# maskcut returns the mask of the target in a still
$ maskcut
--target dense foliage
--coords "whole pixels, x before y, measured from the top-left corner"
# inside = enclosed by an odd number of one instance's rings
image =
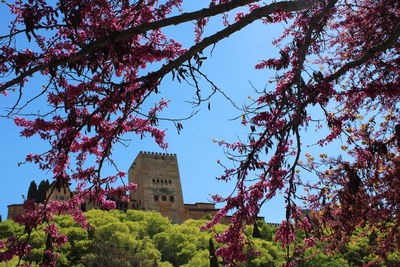
[[[400,127],[398,107],[400,92],[399,68],[400,4],[399,0],[295,0],[291,1],[215,0],[205,1],[205,9],[186,13],[180,9],[183,0],[61,0],[57,1],[29,0],[6,4],[16,18],[10,22],[10,32],[0,37],[0,92],[6,95],[15,91],[22,95],[29,87],[31,77],[43,77],[48,82],[36,95],[45,97],[50,110],[41,110],[33,119],[22,117],[20,113],[28,103],[16,103],[7,115],[23,128],[21,134],[26,137],[37,135],[51,146],[48,151],[29,154],[26,160],[53,174],[55,188],[66,187],[72,179],[78,183],[76,196],[67,203],[45,203],[38,210],[32,200],[25,203],[25,214],[17,218],[29,236],[43,223],[47,241],[43,259],[43,265],[54,265],[57,257],[53,252],[66,242],[66,236],[59,234],[53,223],[51,213],[69,211],[84,228],[88,226],[79,208],[85,197],[106,209],[115,208],[115,202],[109,199],[124,197],[126,191],[135,191],[136,184],[112,188],[108,186],[125,173],[117,171],[111,176],[101,175],[105,162],[114,163],[111,154],[115,143],[124,141],[123,136],[129,132],[152,135],[161,148],[166,148],[165,132],[158,128],[157,113],[169,104],[163,100],[148,111],[141,109],[148,96],[159,92],[158,88],[167,75],[187,80],[195,86],[197,102],[201,104],[203,100],[198,80],[202,78],[217,89],[200,68],[205,58],[200,53],[257,20],[261,20],[268,26],[278,23],[285,24],[281,36],[274,43],[279,56],[260,55],[261,62],[255,65],[256,69],[274,71],[275,75],[266,88],[242,110],[241,122],[248,131],[247,139],[232,143],[215,141],[226,149],[230,160],[237,161],[234,168],[227,168],[220,180],[235,181],[235,192],[227,197],[216,195],[213,200],[226,204],[205,228],[210,229],[229,212],[233,212],[232,223],[224,232],[215,236],[216,241],[227,245],[217,249],[216,254],[233,264],[247,260],[252,251],[246,254],[248,239],[244,236],[247,225],[253,225],[262,205],[275,196],[278,191],[283,191],[286,203],[286,217],[275,237],[290,249],[298,231],[307,232],[303,246],[287,252],[288,264],[320,239],[330,244],[328,250],[335,251],[346,244],[359,227],[382,232],[374,247],[380,247],[382,261],[392,251],[400,247]],[[304,148],[302,134],[313,128],[328,128],[328,134],[314,140],[314,145],[338,145],[334,141],[342,138],[346,157],[322,154],[319,161],[308,155],[306,164],[300,161]],[[164,27],[196,21],[194,44],[186,48],[162,32]],[[12,237],[0,245],[8,249],[0,255],[1,262],[16,256],[26,256],[34,247]],[[221,14],[224,25],[221,30],[203,37],[209,18]],[[309,217],[301,217],[300,199],[312,210]],[[319,175],[318,183],[306,183],[309,171]],[[304,188],[309,194],[301,194],[297,188]]]
[[[213,248],[212,232],[200,231],[199,226],[204,225],[208,220],[188,220],[182,224],[173,224],[166,218],[155,212],[147,212],[128,209],[126,213],[116,210],[108,211],[92,210],[85,214],[89,222],[96,227],[89,231],[83,229],[68,216],[64,215],[56,217],[55,221],[61,233],[68,237],[69,242],[56,251],[60,253],[57,266],[102,266],[106,267],[125,266],[149,266],[168,267],[175,266],[198,267],[209,267],[211,251],[217,249],[220,245]],[[341,248],[341,253],[334,255],[324,253],[323,249],[326,244],[321,243],[298,259],[299,266],[339,267],[352,266],[360,266],[378,258],[374,251],[368,250],[368,242],[373,242],[371,238],[365,237],[353,241]],[[285,261],[285,249],[272,239],[277,229],[259,220],[256,225],[258,237],[254,237],[254,227],[248,226],[245,231],[258,254],[251,256],[247,262],[239,265],[252,267],[281,266]],[[25,260],[37,267],[42,262],[42,255],[45,248],[45,240],[43,231],[36,231],[31,234],[32,245],[32,253]],[[0,224],[0,238],[5,239],[11,234],[17,235],[23,233],[23,227],[9,220]],[[377,264],[373,266],[398,266],[400,262],[400,255],[392,252],[382,264]],[[213,230],[218,233],[223,232],[228,226],[218,224]],[[222,266],[224,260],[215,256],[214,266]],[[298,235],[296,243],[302,243],[302,237]],[[17,263],[14,258],[9,264]]]

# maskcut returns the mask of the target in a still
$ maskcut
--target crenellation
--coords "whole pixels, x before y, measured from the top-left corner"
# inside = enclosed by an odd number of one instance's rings
[[[143,158],[161,159],[172,159],[176,158],[176,154],[171,153],[153,152],[144,151],[140,151],[139,154],[140,157]]]

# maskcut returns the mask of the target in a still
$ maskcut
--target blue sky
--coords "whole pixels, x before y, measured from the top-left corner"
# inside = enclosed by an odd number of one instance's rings
[[[207,103],[199,108],[199,112],[194,118],[183,122],[183,131],[178,135],[173,123],[161,121],[161,128],[167,130],[167,140],[169,144],[167,151],[162,151],[150,137],[142,140],[134,135],[126,136],[131,139],[128,147],[117,145],[112,155],[121,171],[127,171],[130,165],[140,151],[177,153],[185,203],[204,202],[210,200],[210,194],[228,195],[234,185],[216,181],[215,177],[222,175],[223,169],[216,164],[217,159],[226,162],[222,149],[212,142],[213,137],[220,140],[234,141],[245,136],[245,129],[238,120],[230,120],[240,115],[239,111],[234,109],[227,100],[220,95],[216,95],[211,101],[211,110],[207,110]],[[253,69],[260,60],[275,56],[278,50],[270,44],[274,37],[278,37],[283,26],[279,25],[267,26],[258,21],[243,30],[222,41],[216,45],[211,56],[209,48],[204,54],[208,59],[204,64],[202,70],[241,107],[252,93],[250,82],[258,89],[263,88],[273,73]],[[22,202],[21,194],[26,195],[30,181],[34,179],[37,183],[44,179],[51,179],[51,175],[41,172],[34,164],[25,164],[18,167],[17,163],[23,160],[26,154],[44,152],[47,145],[36,138],[25,139],[19,136],[19,130],[10,119],[0,118],[1,131],[0,146],[3,150],[0,154],[1,179],[0,194],[0,213],[4,220],[7,216],[7,205]],[[150,106],[161,97],[172,101],[167,110],[160,115],[172,118],[185,117],[193,111],[191,105],[185,102],[192,100],[195,90],[185,84],[171,81],[171,77],[166,77],[160,88],[161,94],[152,97],[145,105]],[[267,203],[260,215],[265,217],[268,222],[280,222],[284,217],[284,204],[282,198],[278,198]],[[194,42],[193,22],[177,27],[170,27],[166,29],[170,36],[182,42],[186,47]],[[221,18],[210,20],[205,36],[223,26]],[[193,10],[197,8],[205,7],[208,1],[183,1],[190,2],[189,6],[184,6],[185,11]],[[0,108],[3,115],[5,107],[9,107],[15,100],[15,96],[1,97]],[[40,77],[25,87],[27,94],[32,93],[41,86],[42,81]],[[3,4],[0,4],[0,11],[3,16],[1,30],[3,34],[5,27],[4,23],[8,17]],[[41,99],[31,106],[32,111],[46,104]],[[208,84],[203,84],[206,93],[209,88]],[[108,171],[113,170],[108,165]]]

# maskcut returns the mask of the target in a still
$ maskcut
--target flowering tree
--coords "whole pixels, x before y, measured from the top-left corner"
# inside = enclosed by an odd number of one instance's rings
[[[47,241],[43,265],[54,265],[56,258],[53,248],[67,242],[51,222],[53,213],[68,210],[84,227],[88,227],[79,208],[85,197],[107,209],[115,208],[115,203],[106,199],[123,196],[126,191],[135,190],[136,184],[112,188],[108,185],[125,174],[121,172],[106,178],[101,173],[104,162],[111,161],[112,145],[122,140],[124,133],[150,134],[162,148],[166,148],[163,131],[157,128],[157,113],[169,104],[163,100],[145,114],[140,109],[149,95],[158,93],[157,89],[165,76],[171,73],[181,79],[192,79],[197,86],[197,76],[208,79],[201,71],[201,51],[258,20],[271,24],[285,22],[289,25],[274,43],[279,51],[280,58],[266,59],[256,65],[257,69],[274,69],[277,76],[244,111],[242,122],[249,130],[248,141],[232,143],[219,142],[238,163],[236,169],[227,169],[221,180],[233,180],[236,184],[235,193],[228,197],[214,196],[216,202],[225,202],[225,206],[205,228],[209,229],[230,211],[234,211],[231,226],[222,234],[216,235],[216,241],[227,244],[215,252],[228,263],[247,260],[243,248],[248,244],[242,234],[245,225],[254,223],[261,206],[279,191],[284,191],[286,203],[286,218],[275,237],[289,248],[299,228],[307,233],[303,244],[287,254],[289,264],[318,238],[331,242],[330,250],[343,243],[356,227],[380,230],[384,235],[376,241],[383,248],[382,255],[400,245],[400,195],[399,168],[400,126],[396,108],[399,95],[400,3],[396,0],[296,0],[292,1],[212,0],[208,7],[187,14],[180,10],[181,0],[105,0],[89,1],[62,0],[56,1],[31,0],[7,4],[16,19],[10,23],[10,33],[1,37],[0,71],[1,75],[0,91],[5,95],[12,89],[22,95],[33,76],[47,77],[47,84],[38,95],[46,95],[51,109],[32,120],[17,116],[22,103],[16,103],[9,114],[23,130],[22,135],[27,137],[38,135],[52,147],[46,153],[28,155],[26,160],[52,172],[54,179],[53,189],[64,187],[73,179],[78,182],[77,193],[71,201],[65,203],[47,202],[37,210],[31,201],[25,201],[25,214],[17,218],[28,234],[40,224],[46,223]],[[329,134],[315,143],[324,147],[340,137],[349,144],[343,148],[348,154],[347,160],[322,154],[318,161],[308,154],[306,164],[300,162],[302,147],[302,133],[313,126],[329,128]],[[165,35],[162,28],[196,20],[196,43],[191,47],[185,48]],[[0,243],[2,261],[29,253],[30,245],[19,237]],[[224,29],[205,37],[201,36],[209,18],[223,13]],[[314,171],[320,178],[316,184],[304,183],[303,170]],[[314,105],[324,113],[324,120],[317,120],[309,111]],[[311,211],[304,217],[295,199],[302,199]],[[23,37],[31,42],[30,49],[21,48],[18,44]],[[86,166],[87,157],[95,157],[94,166]],[[301,186],[310,193],[302,196],[297,189]],[[236,17],[231,22],[227,14],[233,11]],[[160,67],[153,71],[147,71],[150,64]]]

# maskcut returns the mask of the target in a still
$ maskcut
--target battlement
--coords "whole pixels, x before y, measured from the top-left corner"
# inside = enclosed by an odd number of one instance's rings
[[[146,161],[146,160],[150,159],[151,160],[157,159],[155,160],[165,160],[169,162],[177,162],[177,156],[176,154],[168,153],[150,152],[144,151],[140,151],[133,163],[131,165],[129,169],[131,169],[137,164],[138,160],[142,159]]]
[[[176,159],[176,154],[168,153],[150,152],[144,151],[140,151],[138,157],[146,158],[161,159]]]

